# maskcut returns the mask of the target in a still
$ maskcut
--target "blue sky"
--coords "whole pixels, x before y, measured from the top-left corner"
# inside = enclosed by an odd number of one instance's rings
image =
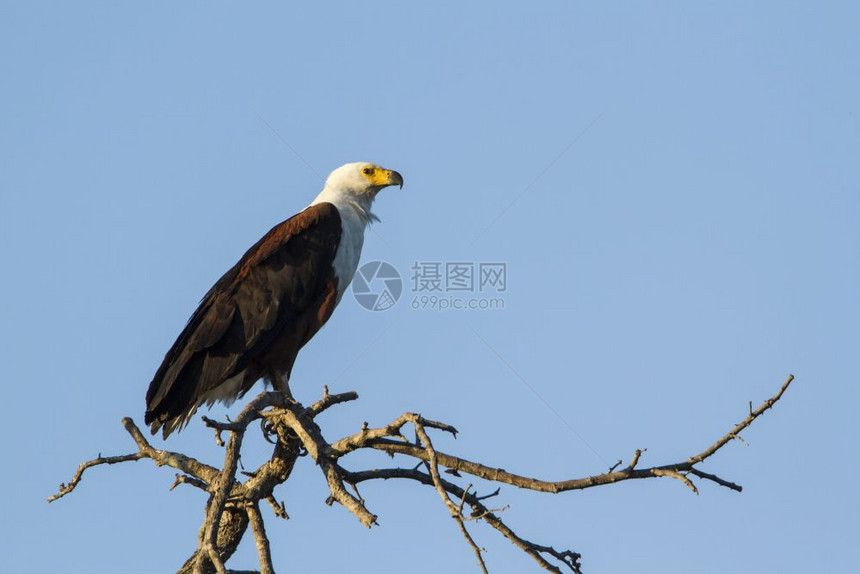
[[[459,439],[437,438],[437,448],[538,477],[558,479],[601,472],[610,463],[646,446],[645,464],[676,462],[712,443],[793,372],[798,379],[778,407],[703,467],[745,486],[742,495],[705,483],[696,497],[674,480],[652,480],[554,496],[503,489],[504,518],[526,538],[580,551],[586,572],[850,572],[856,566],[857,384],[860,265],[859,131],[860,59],[857,6],[849,3],[628,3],[465,6],[455,3],[280,4],[3,2],[0,6],[0,256],[5,265],[0,337],[5,376],[4,561],[10,572],[123,572],[162,572],[177,568],[194,547],[205,498],[189,487],[168,492],[174,473],[143,462],[93,470],[72,496],[49,506],[43,501],[84,459],[133,449],[118,420],[127,415],[142,423],[145,390],[159,362],[206,289],[264,232],[314,199],[327,172],[347,161],[369,160],[401,171],[407,185],[381,194],[362,259],[388,261],[404,275],[404,293],[395,308],[369,313],[348,294],[330,322],[298,358],[292,386],[302,401],[317,399],[323,386],[360,392],[360,401],[333,409],[320,421],[328,439],[414,411],[458,426]],[[472,571],[474,559],[434,492],[408,484],[366,485],[362,492],[382,525],[367,532],[345,509],[325,506],[326,486],[317,469],[305,460],[278,494],[293,519],[282,523],[265,511],[278,571],[337,572]],[[505,262],[508,282],[502,310],[415,311],[409,270],[415,261]],[[533,563],[484,524],[471,528],[493,572],[537,571]],[[209,433],[196,422],[164,445],[215,463],[221,456]],[[258,439],[247,444],[245,466],[262,462],[267,446]],[[353,469],[389,464],[384,456],[347,460]],[[250,543],[231,562],[235,568],[255,566]],[[528,387],[560,413],[560,421]]]

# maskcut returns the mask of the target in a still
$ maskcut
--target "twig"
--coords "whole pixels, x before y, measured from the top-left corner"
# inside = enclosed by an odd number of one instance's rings
[[[365,423],[359,432],[332,443],[331,449],[338,457],[360,448],[366,447],[371,440],[387,437],[394,437],[401,440],[406,440],[402,434],[402,427],[411,422],[420,415],[413,413],[405,413],[384,427],[369,429]],[[451,434],[456,438],[458,432],[456,428],[448,424],[421,418],[424,427],[442,430]]]
[[[180,453],[155,449],[149,443],[130,417],[124,417],[121,422],[138,447],[140,452],[126,455],[107,457],[100,456],[92,460],[80,464],[74,476],[68,484],[61,484],[57,493],[48,498],[48,502],[52,502],[73,491],[82,479],[84,471],[92,467],[105,464],[109,465],[148,458],[152,460],[159,466],[169,466],[204,482],[211,482],[219,474],[219,470]]]
[[[224,448],[225,443],[222,437],[222,431],[226,429],[221,428],[221,424],[205,416],[201,416],[201,420],[208,426],[214,429],[215,443],[216,441],[217,446]]]
[[[789,375],[777,393],[773,396],[762,403],[756,410],[751,412],[744,420],[739,423],[730,431],[708,448],[687,460],[691,468],[693,464],[701,462],[714,454],[728,442],[734,438],[739,438],[740,432],[744,430],[752,424],[752,422],[776,404],[790,385],[794,379],[793,375]]]
[[[734,483],[725,480],[715,475],[708,473],[692,467],[689,472],[697,477],[711,481],[717,484],[738,492],[742,492],[742,487]]]
[[[106,457],[99,456],[95,459],[82,463],[78,467],[74,475],[68,484],[61,482],[57,493],[47,498],[47,502],[50,503],[60,498],[73,491],[81,480],[83,476],[84,471],[92,467],[104,464],[111,465],[131,461],[136,461],[147,456],[143,453],[139,452],[134,454]]]
[[[314,403],[306,409],[306,414],[313,417],[323,412],[332,406],[345,402],[356,400],[359,398],[357,393],[353,391],[339,394],[330,395],[328,392],[328,387],[324,385],[324,394],[322,398]]]
[[[497,487],[496,490],[488,494],[480,496],[476,495],[475,499],[480,501],[494,497],[499,495],[500,493],[501,487]]]
[[[634,454],[630,462],[627,467],[627,470],[630,471],[634,470],[638,463],[641,456],[647,449],[637,449]],[[620,459],[618,464],[622,464],[621,463]],[[613,469],[610,469],[611,473]]]
[[[270,495],[264,498],[271,506],[276,516],[285,520],[289,520],[289,516],[285,509],[285,506],[282,500],[279,504],[273,495]]]
[[[210,485],[201,480],[191,476],[179,473],[176,473],[176,477],[175,481],[169,489],[171,491],[181,484],[189,484],[207,492],[210,490]]]

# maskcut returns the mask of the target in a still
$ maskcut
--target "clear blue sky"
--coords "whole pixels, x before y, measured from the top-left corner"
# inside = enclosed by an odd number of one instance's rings
[[[389,261],[405,275],[403,299],[388,312],[368,312],[348,294],[328,325],[300,355],[292,383],[301,401],[312,401],[327,383],[334,391],[357,390],[362,400],[330,411],[321,421],[329,439],[413,410],[458,426],[459,439],[437,438],[438,448],[539,477],[558,479],[594,473],[646,446],[645,464],[674,462],[706,447],[794,372],[798,380],[775,410],[703,467],[744,485],[742,495],[705,483],[696,497],[674,480],[653,480],[555,496],[501,489],[505,520],[530,539],[580,551],[586,572],[852,572],[857,564],[857,366],[860,316],[859,11],[852,3],[625,3],[596,6],[569,2],[464,7],[458,3],[352,3],[322,8],[303,3],[88,3],[4,2],[0,5],[0,258],[4,266],[0,336],[5,380],[3,561],[5,572],[118,572],[172,572],[194,547],[205,497],[189,487],[168,492],[174,473],[145,462],[92,470],[74,495],[49,506],[44,501],[83,459],[133,450],[118,421],[127,414],[142,423],[145,389],[165,352],[207,288],[268,228],[304,207],[322,187],[318,176],[348,161],[371,160],[402,172],[406,188],[381,194],[362,259]],[[474,559],[434,491],[408,484],[367,485],[362,492],[382,526],[366,532],[345,509],[325,506],[326,487],[318,470],[305,459],[279,494],[293,519],[279,522],[265,510],[279,572],[472,572]],[[503,310],[435,312],[411,309],[409,271],[414,261],[505,262],[508,282]],[[484,524],[472,528],[493,572],[537,571],[533,563]],[[196,422],[165,445],[216,462],[220,456],[209,434]],[[243,462],[253,468],[268,452],[261,441],[250,441]],[[597,451],[597,456],[528,389],[524,379]],[[231,564],[254,567],[253,545],[245,545]],[[347,460],[351,468],[385,466],[387,457]],[[264,118],[312,169],[260,120]]]

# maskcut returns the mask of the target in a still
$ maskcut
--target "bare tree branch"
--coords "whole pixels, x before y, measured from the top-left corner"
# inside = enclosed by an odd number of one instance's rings
[[[171,491],[181,484],[189,484],[207,492],[211,491],[211,485],[208,484],[198,479],[181,473],[177,473],[175,482],[173,484],[170,488]]]
[[[268,538],[266,534],[262,517],[259,508],[256,504],[248,504],[247,509],[248,515],[258,554],[261,567],[260,574],[274,574]]]
[[[331,452],[331,446],[325,441],[319,428],[313,420],[300,405],[286,405],[282,408],[273,409],[264,415],[276,420],[289,428],[296,434],[311,457],[320,467],[327,481],[331,495],[331,499],[340,503],[357,517],[362,524],[369,527],[377,521],[376,515],[370,513],[361,501],[352,495],[345,489],[341,475],[338,473],[337,466]]]
[[[122,418],[122,424],[138,446],[140,452],[132,454],[109,457],[99,457],[81,464],[69,484],[61,484],[58,492],[47,499],[52,502],[73,491],[82,479],[84,471],[91,467],[106,464],[110,465],[130,461],[135,461],[145,458],[153,460],[157,466],[169,466],[204,482],[211,482],[220,474],[219,470],[180,453],[155,449],[151,446],[130,417]]]
[[[265,498],[272,508],[276,516],[283,519],[288,520],[289,516],[282,500],[279,504],[273,495],[270,495]]]
[[[424,429],[424,422],[419,415],[411,415],[411,421],[415,428],[416,433],[423,444],[429,458],[429,464],[430,472],[434,486],[454,519],[457,523],[461,533],[475,553],[479,566],[484,574],[489,574],[480,549],[466,528],[462,514],[462,506],[468,496],[468,486],[460,497],[461,501],[459,506],[455,505],[450,499],[441,479],[438,468],[436,453],[432,445],[431,439]]]
[[[572,490],[580,490],[627,480],[660,477],[676,478],[697,493],[695,486],[685,477],[695,465],[710,457],[734,438],[780,399],[793,380],[791,374],[778,392],[704,451],[681,462],[641,469],[635,468],[643,451],[637,451],[630,465],[623,469],[586,477],[557,481],[547,481],[519,475],[499,468],[495,468],[437,451],[436,456],[439,465],[484,479],[542,492],[557,493]],[[429,456],[424,448],[414,444],[383,437],[392,436],[387,430],[400,421],[401,417],[392,423],[378,429],[368,429],[333,443],[332,448],[344,454],[360,448],[369,447],[392,454],[402,454],[429,462]],[[697,476],[724,486],[732,484],[712,474],[701,472]]]
[[[711,446],[700,453],[688,459],[688,468],[695,464],[703,461],[715,453],[732,439],[740,439],[740,433],[747,428],[760,416],[775,405],[779,401],[794,379],[793,375],[789,375],[781,387],[775,395],[765,401],[756,409],[750,412],[748,416],[725,435],[718,440]]]
[[[549,547],[536,545],[518,536],[492,511],[482,504],[481,498],[444,479],[440,479],[439,484],[449,493],[464,500],[470,505],[472,517],[478,517],[484,520],[501,533],[523,551],[537,561],[540,566],[549,571],[557,573],[561,572],[559,568],[549,563],[541,554],[546,553],[559,560],[574,572],[580,574],[579,554],[568,550],[559,552]],[[346,477],[346,481],[357,484],[369,480],[402,478],[416,481],[426,485],[435,487],[437,483],[430,474],[414,469],[392,468],[348,473]]]
[[[708,448],[678,463],[639,468],[645,449],[636,450],[627,465],[621,469],[621,461],[602,474],[558,481],[540,480],[437,451],[427,429],[439,430],[457,435],[455,427],[423,418],[415,413],[405,413],[383,427],[371,428],[365,422],[358,432],[328,443],[314,418],[334,405],[358,399],[354,392],[331,395],[325,387],[321,399],[307,407],[278,392],[263,392],[247,404],[235,421],[220,422],[204,417],[205,424],[215,430],[217,440],[224,444],[221,433],[229,433],[222,469],[215,468],[186,455],[153,448],[129,417],[121,422],[138,447],[137,453],[92,459],[79,465],[70,482],[47,500],[52,502],[75,490],[88,468],[144,459],[177,470],[171,490],[180,484],[189,484],[210,493],[196,550],[180,569],[181,574],[240,574],[225,567],[250,525],[257,546],[261,574],[274,574],[270,546],[259,505],[265,499],[280,518],[288,518],[283,502],[277,503],[273,490],[288,480],[298,459],[306,452],[320,468],[331,492],[327,503],[338,502],[368,527],[376,523],[376,516],[368,510],[357,485],[368,480],[407,479],[435,489],[472,550],[483,573],[488,571],[481,550],[465,526],[467,521],[484,521],[550,572],[562,573],[562,569],[581,574],[580,554],[529,541],[510,528],[499,516],[500,509],[488,509],[483,500],[499,495],[500,489],[480,497],[470,483],[464,488],[451,481],[466,475],[534,491],[555,493],[617,483],[626,480],[664,477],[673,478],[697,493],[692,476],[740,492],[741,486],[697,467],[735,439],[778,401],[794,379],[790,375],[776,394],[753,410],[750,402],[749,414]],[[250,423],[261,420],[265,439],[276,437],[271,457],[255,470],[242,473],[244,483],[237,476],[241,446]],[[419,463],[412,468],[390,468],[350,471],[341,466],[344,459],[358,450],[404,455]],[[414,427],[416,442],[411,442],[402,434],[405,425]],[[354,496],[345,486],[353,487]]]
[[[60,498],[73,491],[81,480],[85,471],[89,468],[104,464],[110,465],[130,461],[136,461],[147,457],[143,453],[139,452],[134,454],[106,457],[100,455],[95,459],[80,464],[74,475],[68,484],[62,482],[59,486],[58,492],[46,499],[48,503],[52,502]]]
[[[224,574],[226,570],[218,553],[217,539],[222,515],[229,495],[233,489],[244,433],[250,423],[262,416],[261,409],[277,404],[284,404],[284,397],[279,393],[262,393],[246,405],[235,422],[229,423],[219,423],[207,420],[207,424],[219,430],[230,430],[230,438],[226,449],[224,466],[211,488],[212,495],[207,506],[205,518],[201,532],[197,562],[194,567],[193,574],[205,574],[205,557],[210,560],[219,574]],[[249,519],[253,520],[250,514]]]
[[[328,386],[323,386],[323,397],[308,408],[305,414],[312,418],[321,413],[332,406],[345,402],[356,400],[358,399],[358,394],[353,391],[332,395],[329,394]]]

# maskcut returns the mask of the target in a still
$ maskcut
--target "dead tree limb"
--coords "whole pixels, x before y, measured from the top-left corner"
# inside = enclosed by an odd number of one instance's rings
[[[265,499],[280,518],[288,518],[285,506],[274,497],[274,489],[288,480],[299,457],[305,451],[321,470],[331,493],[326,503],[338,502],[368,528],[376,523],[376,516],[366,508],[366,502],[358,493],[358,484],[373,480],[406,479],[435,489],[472,550],[483,573],[488,571],[481,549],[466,527],[466,522],[483,520],[538,563],[546,571],[561,573],[563,569],[580,574],[580,553],[532,542],[520,536],[499,517],[500,509],[489,509],[483,501],[499,494],[499,490],[480,497],[470,484],[463,487],[452,481],[465,475],[529,490],[552,493],[579,490],[630,480],[663,477],[675,479],[697,494],[693,477],[740,492],[741,486],[697,467],[735,439],[782,397],[794,378],[789,376],[774,396],[764,402],[706,449],[680,462],[639,468],[645,449],[636,450],[625,468],[620,462],[603,474],[557,481],[549,481],[518,474],[439,451],[434,446],[427,429],[444,431],[456,437],[457,429],[447,424],[427,419],[416,413],[405,413],[382,427],[370,428],[366,422],[358,432],[329,443],[314,418],[335,405],[359,398],[354,392],[331,395],[326,387],[320,400],[307,407],[278,392],[263,392],[248,403],[234,422],[219,422],[203,417],[206,424],[215,430],[217,444],[224,445],[221,433],[229,433],[224,464],[220,470],[188,456],[152,447],[130,417],[121,421],[139,450],[130,454],[97,458],[80,464],[69,483],[60,485],[57,493],[47,499],[50,503],[76,490],[88,468],[150,458],[158,466],[167,466],[177,470],[172,489],[181,484],[189,484],[209,494],[196,550],[178,571],[185,574],[236,574],[225,566],[250,526],[257,547],[261,574],[274,574],[270,545],[258,504]],[[264,436],[276,436],[271,457],[242,481],[236,475],[243,438],[252,422],[261,420]],[[418,466],[351,471],[342,465],[352,452],[372,450],[409,457]],[[415,443],[405,438],[402,431],[407,425],[415,429]],[[439,467],[444,467],[454,478],[444,478]]]

